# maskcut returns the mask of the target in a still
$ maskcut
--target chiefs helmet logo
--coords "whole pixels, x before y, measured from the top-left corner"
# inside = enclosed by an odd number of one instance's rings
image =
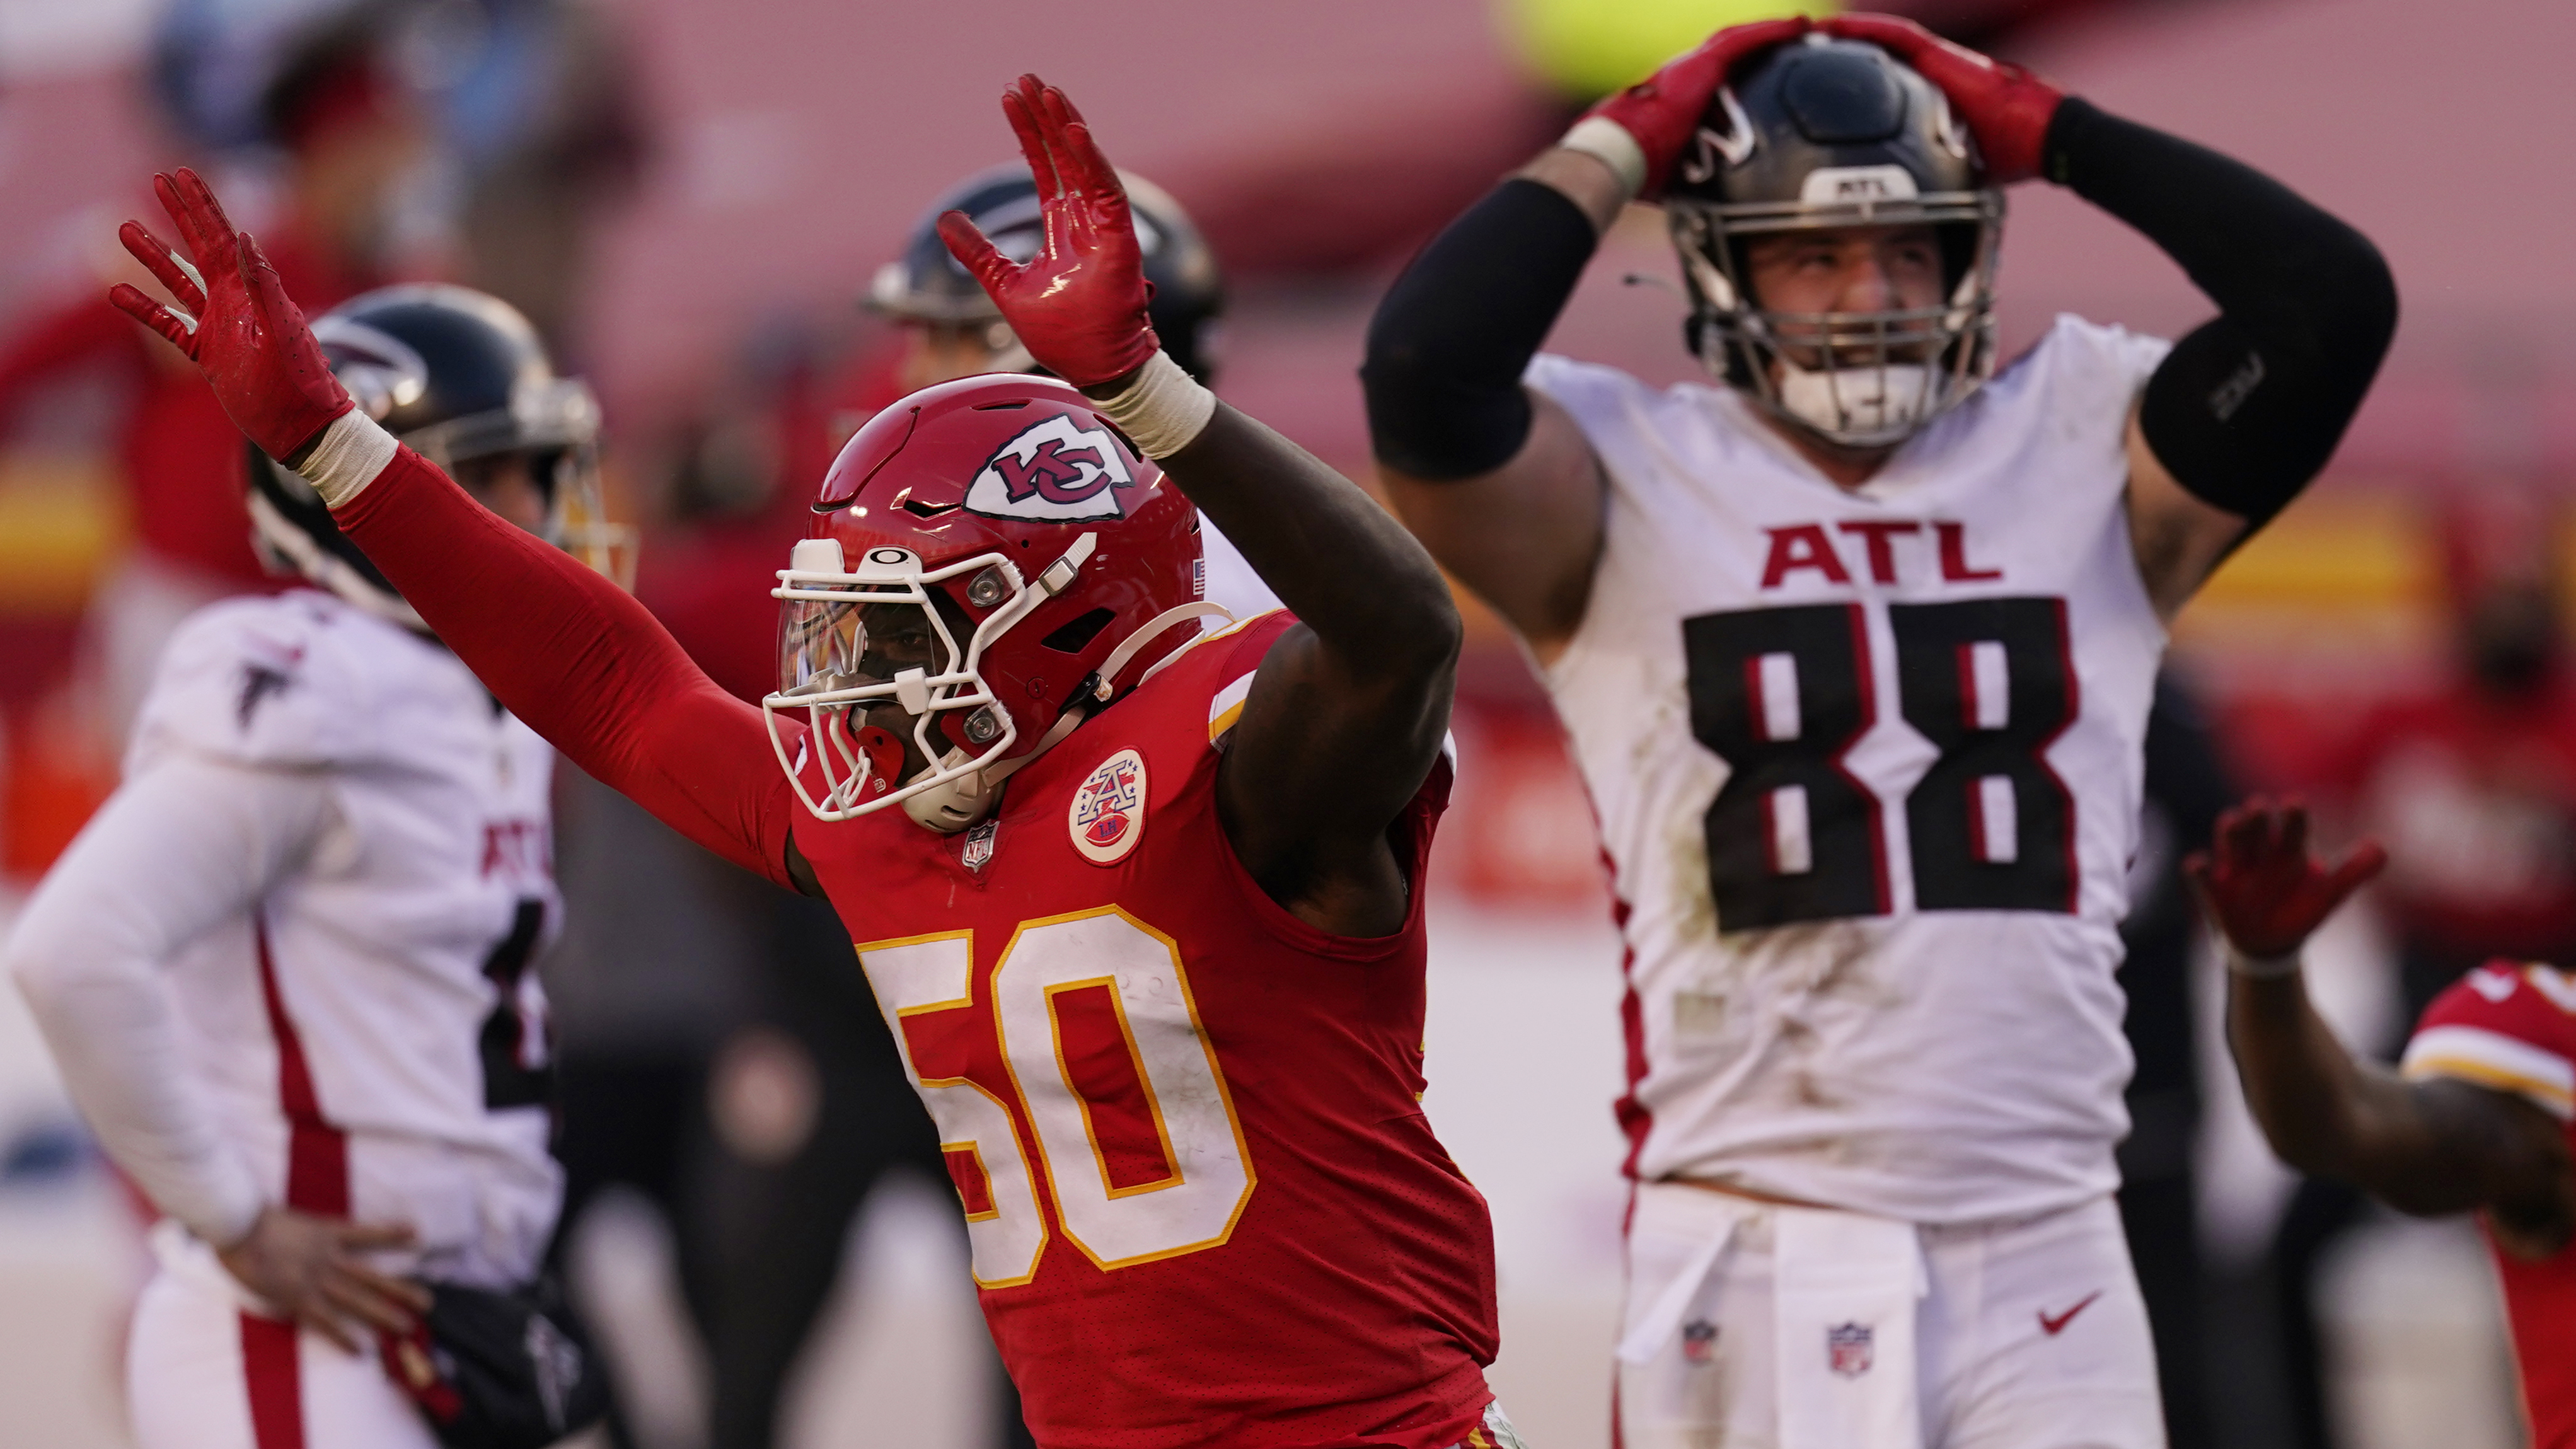
[[[1068,523],[1119,519],[1126,515],[1119,491],[1134,487],[1135,479],[1115,438],[1106,429],[1077,427],[1070,415],[1058,413],[1022,431],[997,450],[971,482],[964,501],[967,510],[987,516],[1041,522]]]

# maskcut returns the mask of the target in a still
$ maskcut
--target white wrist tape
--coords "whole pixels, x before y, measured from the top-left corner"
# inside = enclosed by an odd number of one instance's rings
[[[1180,451],[1198,436],[1214,413],[1216,396],[1158,350],[1126,389],[1096,404],[1100,412],[1115,422],[1147,457],[1160,460]]]
[[[1558,143],[1561,148],[1585,153],[1604,163],[1621,180],[1628,198],[1632,199],[1643,189],[1648,173],[1647,160],[1640,145],[1627,129],[1606,117],[1589,116],[1577,122]]]
[[[399,446],[392,434],[354,407],[337,418],[327,427],[307,458],[295,471],[312,483],[328,507],[338,508],[352,499],[391,463]]]
[[[2230,941],[2224,952],[2227,969],[2237,976],[2255,980],[2276,980],[2296,974],[2302,969],[2301,952],[2295,948],[2280,957],[2266,958],[2248,956]]]

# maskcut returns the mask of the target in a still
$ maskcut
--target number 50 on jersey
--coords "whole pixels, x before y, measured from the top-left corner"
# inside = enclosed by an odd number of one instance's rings
[[[1034,1276],[1050,1235],[1034,1179],[1043,1174],[1065,1237],[1101,1270],[1118,1269],[1223,1245],[1256,1185],[1244,1137],[1213,1048],[1202,1030],[1178,948],[1170,938],[1114,906],[1020,923],[994,967],[987,1002],[976,1001],[974,933],[960,932],[861,945],[860,959],[917,1088],[934,1121],[969,1224],[973,1276],[987,1291],[1026,1283]],[[1014,1120],[1023,1114],[1036,1150],[1035,1174]]]

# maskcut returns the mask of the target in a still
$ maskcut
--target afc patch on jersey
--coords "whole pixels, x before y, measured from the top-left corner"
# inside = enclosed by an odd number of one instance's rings
[[[1020,432],[995,452],[971,482],[963,503],[968,511],[994,517],[1061,523],[1113,520],[1126,516],[1118,491],[1134,487],[1135,480],[1115,439],[1105,428],[1078,428],[1070,416],[1058,413]]]
[[[1069,835],[1077,851],[1094,864],[1111,865],[1125,858],[1142,838],[1147,785],[1146,767],[1139,753],[1132,748],[1118,751],[1092,770],[1075,791],[1068,812]]]

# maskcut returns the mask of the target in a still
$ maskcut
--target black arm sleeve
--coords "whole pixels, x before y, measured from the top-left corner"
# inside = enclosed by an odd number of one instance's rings
[[[2052,119],[2044,153],[2048,176],[2140,231],[2173,258],[2222,313],[2182,339],[2150,379],[2141,407],[2141,431],[2158,460],[2196,497],[2260,525],[2277,513],[2325,466],[2367,392],[2395,329],[2398,302],[2392,277],[2376,248],[2359,232],[2244,164],[2069,98]]]
[[[1382,299],[1369,331],[1361,374],[1375,456],[1388,467],[1427,480],[1457,480],[1491,472],[1518,454],[1530,431],[1531,411],[1520,378],[1556,320],[1598,243],[1589,218],[1570,198],[1543,183],[1517,178],[1505,182],[1464,213],[1418,254]]]

